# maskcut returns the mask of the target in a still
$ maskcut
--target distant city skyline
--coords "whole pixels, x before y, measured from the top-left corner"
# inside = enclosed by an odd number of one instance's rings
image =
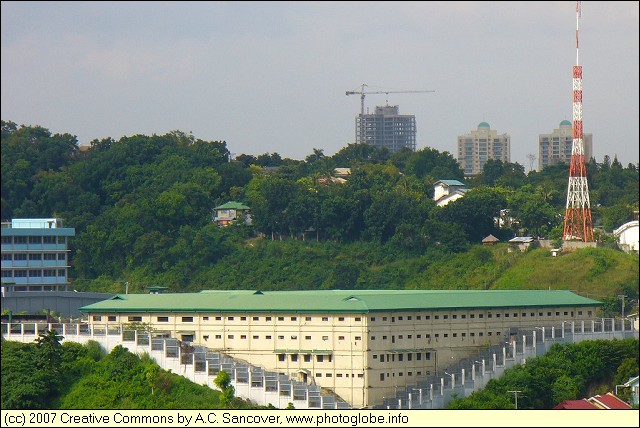
[[[376,106],[398,105],[402,114],[416,115],[416,149],[433,148],[457,156],[457,138],[483,122],[511,137],[511,160],[531,169],[528,154],[538,155],[538,136],[556,128],[562,120],[572,120],[572,68],[575,63],[575,2],[375,2],[364,5],[356,2],[1,2],[1,119],[75,135],[83,146],[93,140],[142,134],[149,135],[179,130],[204,140],[225,141],[231,153],[256,155],[277,152],[283,157],[302,159],[320,148],[329,156],[355,141],[354,122],[360,110],[360,98],[344,94],[367,85],[368,90],[383,92],[365,97],[365,111],[373,112]],[[593,155],[600,163],[606,154],[625,165],[639,162],[639,2],[583,2],[580,23],[580,60],[584,78],[584,132],[594,135]],[[383,93],[408,90],[434,93]]]

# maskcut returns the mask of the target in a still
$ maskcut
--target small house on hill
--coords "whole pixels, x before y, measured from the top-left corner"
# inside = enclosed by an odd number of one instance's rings
[[[499,243],[499,239],[494,236],[490,234],[482,240],[482,244],[485,245],[489,246],[490,245],[495,245],[498,241]]]
[[[618,247],[622,250],[628,253],[635,253],[637,254],[640,249],[639,238],[640,225],[638,220],[634,220],[626,223],[613,231],[614,236],[617,238]]]
[[[633,407],[610,392],[609,392],[603,395],[596,395],[588,399],[589,402],[593,404],[600,409],[606,409],[619,410],[630,409]]]
[[[511,252],[515,247],[521,251],[525,251],[529,248],[534,246],[538,242],[532,237],[514,237],[507,242],[510,244],[509,251]]]
[[[227,226],[240,218],[244,218],[247,224],[251,224],[250,208],[247,206],[238,202],[231,201],[214,208],[213,221],[219,226]]]
[[[586,399],[582,399],[580,400],[566,400],[560,403],[551,409],[555,410],[598,410],[599,408],[590,402]]]
[[[434,200],[437,206],[441,207],[446,205],[451,202],[463,197],[465,193],[469,190],[464,183],[457,180],[438,180],[434,185]]]

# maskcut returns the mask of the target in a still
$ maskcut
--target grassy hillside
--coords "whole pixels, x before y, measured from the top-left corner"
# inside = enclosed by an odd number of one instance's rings
[[[490,247],[477,245],[465,253],[455,254],[432,251],[415,258],[399,257],[388,247],[366,243],[345,244],[293,241],[252,240],[239,247],[221,260],[196,274],[190,280],[189,292],[205,289],[281,289],[285,290],[306,289],[491,289],[567,289],[592,298],[614,297],[623,292],[631,299],[637,299],[639,283],[638,256],[607,248],[583,249],[553,257],[548,249],[535,249],[524,252],[509,252],[506,243]],[[157,283],[161,283],[166,277],[152,278]]]
[[[552,257],[549,250],[537,249],[526,253],[507,269],[502,274],[495,282],[492,288],[499,289],[567,289],[595,299],[614,296],[623,292],[630,298],[638,298],[639,272],[638,257],[615,250],[606,248],[588,248],[562,255],[558,257]]]

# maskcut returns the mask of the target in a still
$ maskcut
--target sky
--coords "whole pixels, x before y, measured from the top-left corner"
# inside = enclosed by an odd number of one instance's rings
[[[300,161],[320,148],[329,157],[355,140],[355,117],[360,111],[360,95],[346,95],[345,91],[372,91],[435,91],[422,93],[366,94],[364,107],[372,112],[377,105],[399,105],[400,114],[416,115],[417,149],[430,148],[456,155],[457,137],[477,129],[479,122],[488,122],[494,131],[511,136],[511,160],[531,169],[528,154],[538,155],[538,134],[552,133],[562,120],[572,120],[572,68],[576,62],[576,3],[571,1],[547,2],[398,2],[55,2],[1,1],[1,119],[22,125],[41,126],[55,133],[72,133],[83,145],[100,138],[160,134],[178,130],[207,141],[225,141],[232,155],[274,153]],[[593,134],[593,151],[597,162],[616,157],[623,165],[639,163],[639,2],[585,1],[579,21],[579,63],[583,68],[583,132]]]

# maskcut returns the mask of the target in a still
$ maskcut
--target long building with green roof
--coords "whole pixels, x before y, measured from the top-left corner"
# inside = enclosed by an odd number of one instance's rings
[[[196,293],[124,294],[80,308],[95,328],[108,328],[108,324],[146,323],[155,333],[198,344],[273,371],[287,374],[332,390],[355,407],[366,407],[381,402],[384,396],[392,395],[396,387],[404,386],[438,370],[438,362],[465,358],[484,346],[508,341],[522,329],[538,327],[560,327],[563,322],[581,322],[593,319],[600,302],[565,291],[529,290],[522,291],[500,290],[331,290],[297,291],[209,290]]]

